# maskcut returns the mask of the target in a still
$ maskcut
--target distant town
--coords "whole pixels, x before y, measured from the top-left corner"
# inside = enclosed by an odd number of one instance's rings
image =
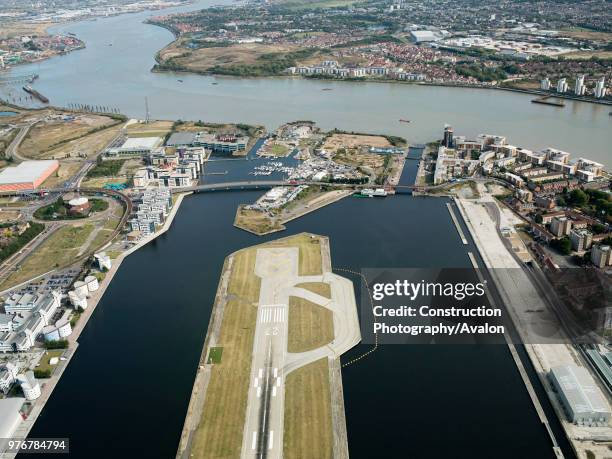
[[[531,12],[528,3],[513,2],[502,15],[491,2],[480,3],[476,9],[469,0],[449,5],[437,2],[414,3],[402,0],[395,2],[369,1],[344,5],[299,6],[289,1],[275,2],[269,5],[254,3],[238,7],[217,7],[195,12],[152,18],[150,22],[172,30],[178,39],[158,52],[155,70],[177,70],[224,75],[245,76],[295,75],[311,78],[393,80],[433,84],[499,87],[529,91],[550,90],[545,81],[557,80],[581,86],[570,94],[582,98],[609,102],[606,84],[612,76],[609,51],[610,33],[604,21],[583,32],[576,28],[599,15],[599,7],[606,9],[603,3],[595,1]],[[568,97],[568,88],[560,83],[555,95]]]

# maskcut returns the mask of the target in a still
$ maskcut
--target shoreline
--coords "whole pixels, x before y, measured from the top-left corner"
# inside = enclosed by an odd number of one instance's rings
[[[155,22],[144,21],[146,24],[159,27],[168,30],[176,38],[154,53],[154,59],[156,63],[150,70],[151,73],[169,73],[188,74],[221,78],[232,78],[244,80],[267,79],[296,79],[320,81],[325,82],[362,83],[395,84],[421,86],[433,86],[455,88],[490,90],[496,90],[526,94],[537,96],[546,96],[573,101],[590,103],[598,105],[612,106],[612,100],[606,99],[601,100],[582,96],[577,96],[569,94],[559,94],[554,92],[537,89],[517,88],[501,86],[445,82],[420,82],[391,79],[361,79],[355,78],[351,79],[341,78],[311,78],[298,75],[289,75],[285,74],[262,76],[237,76],[192,69],[182,66],[175,69],[164,68],[164,63],[160,58],[160,53],[174,44],[180,39],[181,35],[176,33],[174,29],[169,26]]]
[[[308,204],[309,207],[302,205],[301,209],[294,212],[290,212],[283,218],[279,219],[280,226],[279,228],[270,230],[265,232],[257,232],[245,226],[241,226],[236,223],[237,218],[241,208],[240,206],[237,210],[233,226],[241,230],[246,231],[257,236],[263,236],[286,230],[285,224],[339,201],[353,194],[353,190],[345,190],[347,191],[338,190],[334,191],[326,192],[325,194],[320,196],[318,201],[314,203],[312,208],[308,202],[303,204]],[[331,195],[331,193],[335,193],[335,195]]]
[[[113,260],[111,269],[105,273],[104,279],[100,281],[98,290],[94,291],[88,299],[88,307],[80,316],[71,333],[67,338],[69,344],[62,356],[66,358],[65,362],[61,360],[50,378],[38,379],[41,386],[41,396],[33,402],[31,414],[19,424],[13,438],[27,438],[38,417],[43,411],[46,404],[53,392],[65,370],[77,350],[79,345],[78,340],[115,275],[118,271],[124,259],[149,243],[169,230],[184,198],[193,193],[181,193],[174,204],[163,226],[155,233],[140,241],[129,249],[123,252]],[[0,453],[0,457],[14,458],[17,454],[9,453]],[[106,245],[108,245],[113,241],[109,241]]]

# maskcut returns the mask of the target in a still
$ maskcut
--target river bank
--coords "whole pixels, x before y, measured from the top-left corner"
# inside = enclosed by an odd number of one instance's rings
[[[78,340],[116,274],[124,261],[127,257],[165,233],[169,230],[185,196],[192,193],[183,193],[178,196],[163,226],[155,233],[143,239],[129,249],[121,253],[113,260],[111,268],[105,273],[104,278],[100,281],[98,290],[94,291],[88,299],[88,307],[81,313],[77,322],[72,328],[72,332],[67,338],[68,346],[64,351],[63,356],[66,360],[61,360],[49,379],[41,380],[41,396],[34,402],[32,410],[15,431],[14,438],[27,438],[30,432],[44,408],[77,350],[79,345]],[[9,458],[13,458],[17,454],[4,454]],[[106,245],[110,245],[111,241]]]

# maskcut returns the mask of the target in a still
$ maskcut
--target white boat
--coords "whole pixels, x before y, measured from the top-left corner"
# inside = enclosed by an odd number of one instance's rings
[[[370,197],[374,196],[375,192],[373,189],[366,188],[361,190],[361,195],[365,196],[369,196]]]
[[[387,192],[383,189],[382,188],[378,188],[373,192],[373,196],[378,197],[385,197],[387,196]]]

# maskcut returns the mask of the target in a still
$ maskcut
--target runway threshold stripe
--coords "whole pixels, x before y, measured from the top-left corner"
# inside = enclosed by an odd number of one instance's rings
[[[256,447],[257,436],[257,432],[254,431],[253,433],[252,440],[252,449],[254,450]]]

